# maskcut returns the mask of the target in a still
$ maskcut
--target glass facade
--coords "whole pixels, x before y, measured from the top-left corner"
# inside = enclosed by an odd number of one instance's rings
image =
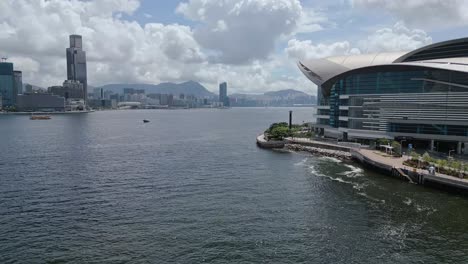
[[[444,82],[462,85],[468,85],[468,81],[467,74],[463,73],[443,70],[415,70],[410,68],[392,71],[368,72],[358,73],[347,76],[343,79],[335,83],[334,88],[338,85],[339,89],[338,93],[342,95],[380,94],[407,93],[420,93],[443,92],[467,92],[468,88],[445,84],[440,82]]]
[[[398,124],[392,123],[390,126],[390,132],[408,133],[423,134],[445,135],[452,136],[468,136],[468,126],[447,125],[427,124]]]
[[[453,43],[450,43],[436,47],[425,49],[419,52],[412,54],[403,60],[407,62],[412,61],[426,60],[446,58],[464,57],[468,57],[468,42],[457,42]]]
[[[453,136],[468,136],[468,74],[466,73],[412,66],[400,65],[383,66],[364,68],[350,72],[332,83],[328,96],[323,90],[319,94],[319,104],[329,106],[327,110],[321,109],[317,110],[319,115],[329,115],[328,126],[335,128],[342,128],[399,133],[430,134]],[[394,119],[407,120],[428,120],[428,124],[403,124],[391,121]],[[464,124],[459,126],[455,125],[437,125],[440,120]],[[319,121],[322,125],[325,121]]]
[[[78,81],[83,84],[84,98],[86,101],[87,95],[87,73],[86,56],[86,52],[82,50],[82,40],[81,36],[75,35],[70,35],[70,48],[66,48],[67,68],[67,80]]]
[[[16,104],[16,94],[15,92],[14,81],[13,64],[11,63],[2,62],[1,64],[0,62],[0,95],[2,98],[2,105],[4,108],[7,107],[15,106]]]

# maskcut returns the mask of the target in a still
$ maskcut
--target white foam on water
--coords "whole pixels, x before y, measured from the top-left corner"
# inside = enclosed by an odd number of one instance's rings
[[[369,195],[364,192],[358,192],[357,194],[362,196],[374,202],[380,203],[385,205],[386,201],[382,199],[375,198]]]
[[[437,209],[429,207],[423,206],[416,204],[415,205],[416,211],[419,212],[423,212],[427,213],[427,215],[433,214],[433,213],[437,212]]]
[[[393,243],[397,245],[401,248],[405,247],[405,242],[407,238],[408,234],[408,232],[412,229],[414,229],[414,227],[409,226],[405,223],[401,224],[403,225],[394,226],[396,225],[385,224],[381,226],[379,231],[378,232],[382,239],[387,241],[391,241]]]
[[[315,175],[317,176],[324,177],[329,177],[325,175],[317,171],[317,170],[314,165],[310,165],[312,166],[309,166],[310,172]]]
[[[325,157],[321,157],[318,159],[322,160],[331,161],[338,163],[341,163],[342,161],[338,159],[337,158],[324,156]]]
[[[402,202],[405,204],[409,206],[410,205],[413,203],[413,200],[409,198],[407,198]]]
[[[303,166],[308,162],[308,158],[305,158],[299,162],[298,162],[293,165],[298,166]]]
[[[363,172],[365,171],[362,168],[356,167],[352,165],[348,164],[345,164],[345,166],[349,169],[351,170],[347,171],[341,173],[339,174],[344,175],[348,177],[353,178],[357,177],[364,176]]]
[[[353,189],[360,191],[364,189],[367,185],[366,183],[357,183],[353,185]]]
[[[355,183],[348,181],[344,180],[344,179],[339,177],[335,178],[331,176],[326,175],[321,173],[316,170],[315,166],[310,166],[309,168],[311,173],[317,176],[327,178],[333,181],[339,182],[341,183],[350,184],[354,186],[355,184]]]

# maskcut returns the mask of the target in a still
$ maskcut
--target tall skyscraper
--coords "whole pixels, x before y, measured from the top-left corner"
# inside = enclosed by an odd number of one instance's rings
[[[13,63],[2,61],[0,64],[0,97],[2,98],[2,102],[3,108],[16,106],[16,100],[17,94],[14,79]]]
[[[20,71],[14,71],[14,80],[15,90],[16,94],[23,94],[23,89],[22,76],[22,72]]]
[[[219,102],[223,103],[224,106],[229,106],[229,98],[227,96],[227,84],[228,83],[224,82],[219,85]]]
[[[25,89],[24,93],[32,93],[33,91],[32,85],[31,84],[27,84],[25,85]]]
[[[87,77],[86,56],[86,52],[82,48],[82,37],[79,35],[70,35],[70,47],[66,49],[67,67],[67,79],[73,81],[78,81],[83,84],[84,100],[87,101]]]

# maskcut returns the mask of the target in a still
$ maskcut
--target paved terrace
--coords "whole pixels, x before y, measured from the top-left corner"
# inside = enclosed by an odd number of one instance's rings
[[[413,172],[416,171],[418,174],[423,175],[424,180],[434,182],[439,184],[446,185],[463,189],[468,190],[468,180],[455,177],[443,174],[437,172],[433,175],[429,174],[427,170],[413,168],[403,164],[404,161],[411,157],[405,155],[402,157],[392,157],[379,152],[378,151],[365,148],[360,148],[358,144],[350,143],[338,143],[326,142],[303,138],[286,138],[285,140],[287,143],[318,147],[341,150],[351,152],[351,154],[358,153],[367,159],[377,164],[381,167],[389,169],[396,168],[402,169]]]
[[[399,168],[404,169],[410,171],[415,171],[419,174],[424,175],[426,179],[432,180],[437,182],[441,182],[453,184],[457,185],[457,187],[468,187],[468,180],[455,177],[435,172],[435,175],[430,175],[427,170],[419,169],[407,166],[403,164],[404,161],[409,159],[410,157],[405,155],[402,157],[396,158],[398,157],[386,157],[383,153],[379,153],[375,150],[365,149],[356,149],[354,150],[371,160],[378,163],[393,167],[394,168]]]

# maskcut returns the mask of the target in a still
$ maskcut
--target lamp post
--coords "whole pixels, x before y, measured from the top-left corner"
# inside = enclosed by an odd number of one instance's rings
[[[403,157],[403,142],[407,141],[405,139],[401,139],[403,140],[400,140],[401,151],[400,152],[402,153],[400,153]]]
[[[452,149],[454,150],[449,150],[448,157],[450,160],[451,156],[451,152],[454,152],[456,150]]]

